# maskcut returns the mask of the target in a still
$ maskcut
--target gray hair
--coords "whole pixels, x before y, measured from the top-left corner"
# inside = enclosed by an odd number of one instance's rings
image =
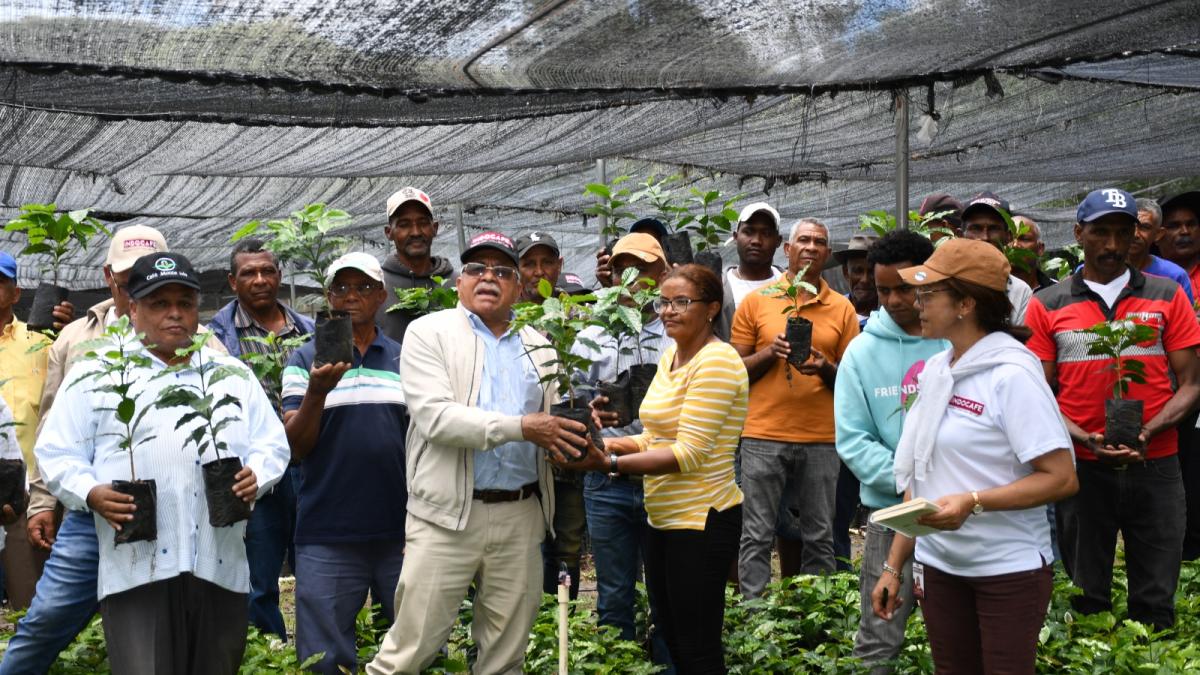
[[[820,227],[825,231],[827,239],[829,236],[829,228],[823,223],[813,218],[802,218],[792,225],[788,241],[793,242],[798,235],[802,225],[811,225]]]
[[[1149,198],[1136,198],[1136,208],[1140,212],[1145,211],[1152,215],[1155,226],[1161,225],[1163,217],[1161,207],[1156,200]]]

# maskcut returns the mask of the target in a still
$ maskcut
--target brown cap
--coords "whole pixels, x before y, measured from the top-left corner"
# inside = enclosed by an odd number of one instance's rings
[[[633,255],[644,262],[653,262],[657,260],[665,260],[665,255],[657,239],[652,235],[645,233],[632,233],[621,238],[614,247],[611,256],[612,260],[623,254]]]
[[[916,286],[928,285],[948,278],[952,278],[1000,291],[1006,291],[1011,268],[1004,254],[989,242],[962,238],[954,238],[937,247],[932,256],[922,265],[899,270],[899,274],[906,283]]]

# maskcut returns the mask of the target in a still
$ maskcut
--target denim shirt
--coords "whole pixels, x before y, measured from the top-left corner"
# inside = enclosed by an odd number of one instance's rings
[[[527,355],[519,335],[510,330],[498,339],[478,316],[463,307],[474,333],[483,342],[485,353],[480,386],[476,408],[518,416],[540,411],[543,403],[543,390],[531,355]],[[513,490],[537,481],[538,450],[532,442],[521,441],[502,444],[489,451],[476,450],[474,465],[474,487],[478,490],[492,489]]]

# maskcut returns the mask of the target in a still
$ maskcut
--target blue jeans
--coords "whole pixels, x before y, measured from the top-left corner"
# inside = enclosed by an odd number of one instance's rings
[[[356,616],[366,603],[368,589],[373,602],[380,603],[389,622],[395,618],[394,598],[403,562],[404,541],[371,541],[334,544],[297,544],[296,549],[296,649],[301,662],[316,653],[324,652],[324,658],[312,669],[317,672],[337,675],[340,665],[356,673],[358,668],[355,623]]]
[[[649,527],[643,501],[642,481],[624,477],[610,480],[603,472],[588,472],[584,479],[584,495],[586,518],[597,578],[597,611],[599,624],[618,628],[622,639],[636,640],[636,586],[642,559],[642,544],[645,532]],[[653,634],[651,647],[654,662],[668,667],[671,674],[669,654],[664,637],[657,631]]]
[[[286,554],[293,571],[295,567],[293,546],[296,512],[296,494],[294,484],[298,470],[294,467],[288,469],[274,489],[257,501],[247,524],[245,542],[250,578],[250,589],[248,604],[250,623],[266,633],[272,633],[286,641],[287,635],[283,617],[279,607],[279,576]]]
[[[68,511],[60,527],[42,575],[36,586],[35,597],[26,615],[18,622],[15,635],[11,638],[0,667],[0,675],[45,673],[60,654],[87,625],[97,611],[98,542],[93,516],[86,512]]]

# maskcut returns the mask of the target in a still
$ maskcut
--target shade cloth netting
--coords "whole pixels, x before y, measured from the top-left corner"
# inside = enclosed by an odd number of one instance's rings
[[[139,222],[158,227],[203,269],[226,265],[229,232],[248,219],[283,216],[309,202],[324,201],[352,212],[361,246],[382,255],[383,203],[389,193],[409,183],[429,191],[442,224],[436,252],[457,256],[451,204],[462,205],[467,230],[544,228],[559,234],[571,268],[589,278],[597,221],[583,222],[583,184],[594,179],[594,158],[608,158],[608,175],[686,172],[687,180],[775,203],[786,219],[818,216],[843,240],[856,226],[858,213],[894,204],[894,96],[900,91],[912,100],[910,200],[940,189],[964,197],[989,187],[1041,221],[1052,244],[1066,237],[1073,213],[1065,204],[1082,190],[1121,180],[1194,176],[1200,151],[1200,4],[1194,0],[1069,2],[908,0],[769,2],[627,0],[623,2],[280,2],[17,2],[0,7],[0,218],[7,220],[21,203],[54,201],[62,208],[94,207],[113,224]],[[98,286],[102,251],[92,250],[71,260],[64,277],[74,287]],[[23,286],[39,277],[36,265],[23,266]]]

